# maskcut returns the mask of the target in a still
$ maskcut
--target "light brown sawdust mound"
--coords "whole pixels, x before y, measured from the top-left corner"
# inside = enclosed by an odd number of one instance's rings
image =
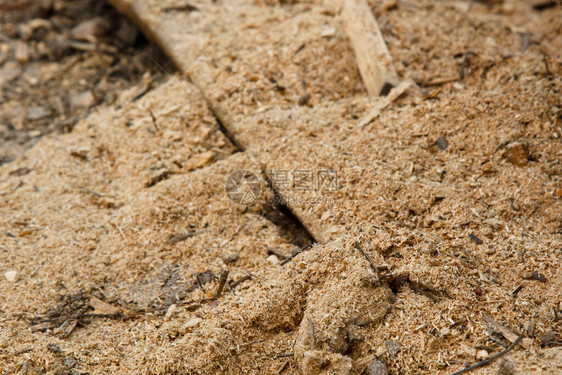
[[[236,2],[228,6],[249,11],[243,28],[235,16],[212,26],[226,33],[196,46],[202,57],[190,68],[194,79],[212,101],[219,102],[232,123],[226,124],[249,150],[238,154],[214,126],[201,101],[186,108],[183,94],[170,82],[131,105],[123,94],[122,109],[108,107],[80,124],[70,136],[46,138],[23,158],[3,168],[2,226],[7,228],[0,255],[5,269],[17,271],[17,282],[2,280],[0,365],[8,373],[25,369],[31,371],[113,373],[363,373],[372,360],[382,361],[391,373],[449,373],[504,348],[490,338],[482,317],[486,312],[513,331],[527,334],[510,355],[478,373],[560,373],[560,347],[548,348],[560,342],[561,233],[560,168],[560,10],[530,13],[519,1],[514,8],[481,4],[404,1],[388,12],[379,13],[381,28],[401,74],[428,86],[424,101],[400,100],[366,128],[356,129],[353,116],[370,108],[344,37],[323,38],[318,35],[332,22],[333,13],[318,4],[284,4],[282,11]],[[224,179],[237,168],[258,171],[265,168],[336,168],[343,179],[332,206],[291,207],[311,232],[329,241],[305,250],[282,266],[266,262],[270,246],[290,254],[302,240],[271,222],[273,212],[263,202],[246,209],[231,204],[224,195]],[[48,321],[39,327],[32,318],[57,305],[59,295],[73,295],[82,291],[127,311],[163,306],[167,308],[122,321],[94,319],[65,337]],[[271,29],[281,51],[295,52],[304,40],[310,46],[283,77],[267,74],[282,69],[250,44],[264,35]],[[205,270],[217,275],[226,267],[235,281],[251,273],[252,277],[215,301],[181,305],[212,296],[218,280],[205,281]],[[432,88],[433,79],[457,75],[466,51],[473,50],[464,80]],[[522,165],[508,152],[522,143],[530,151]],[[343,69],[334,63],[323,71],[317,59],[330,59],[341,53]],[[310,106],[298,106],[298,97],[308,91],[314,95]],[[354,242],[358,242],[379,268],[374,272]],[[327,78],[339,71],[347,72],[343,85]],[[308,25],[296,36],[290,34],[294,22]],[[520,52],[526,30],[532,34],[527,51]],[[188,231],[198,234],[176,243],[170,240]],[[238,253],[235,263],[225,263],[223,255]],[[284,95],[266,78],[286,86]],[[246,39],[228,27],[247,29]]]
[[[126,322],[79,319],[75,332],[64,330],[77,319],[77,309],[88,306],[88,301],[94,296],[126,312],[163,307],[164,314],[170,305],[213,295],[217,282],[216,277],[225,267],[226,254],[237,254],[236,259],[227,261],[231,280],[236,281],[268,265],[268,246],[288,255],[309,240],[289,223],[282,228],[275,224],[286,219],[261,202],[249,209],[230,203],[224,192],[225,179],[236,170],[260,168],[246,155],[232,153],[236,150],[218,129],[202,100],[188,83],[174,78],[134,103],[129,99],[135,88],[123,93],[117,105],[102,109],[78,124],[74,133],[62,136],[47,136],[15,162],[2,167],[2,252],[0,366],[3,374],[23,370],[56,373],[74,368],[78,371],[116,372],[123,361],[120,345],[125,342],[130,351],[143,351],[135,343],[141,344],[161,322],[148,318]],[[186,101],[185,90],[192,89],[191,99]],[[62,305],[68,315],[57,313]]]

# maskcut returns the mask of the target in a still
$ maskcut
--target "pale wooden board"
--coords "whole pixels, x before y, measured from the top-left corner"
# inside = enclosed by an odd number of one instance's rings
[[[365,0],[342,0],[342,13],[347,34],[353,47],[355,54],[358,66],[368,91],[373,96],[379,96],[385,85],[391,85],[392,87],[397,85],[398,77],[392,62],[392,58],[384,40],[374,16],[368,4]]]

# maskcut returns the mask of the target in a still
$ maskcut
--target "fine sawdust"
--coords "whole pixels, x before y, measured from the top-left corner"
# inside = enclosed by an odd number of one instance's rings
[[[71,371],[98,373],[160,373],[363,373],[374,360],[383,363],[390,373],[451,373],[503,349],[512,335],[489,331],[489,315],[506,331],[526,336],[510,353],[477,373],[559,373],[562,306],[560,262],[562,246],[561,86],[562,10],[554,6],[538,12],[523,2],[460,2],[400,1],[391,6],[372,4],[400,77],[414,79],[422,91],[397,100],[370,123],[357,126],[376,100],[364,90],[335,5],[319,3],[268,5],[239,1],[222,4],[192,2],[198,10],[178,11],[174,1],[114,1],[116,7],[137,21],[199,88],[180,82],[190,97],[171,80],[131,104],[131,92],[124,92],[115,106],[99,109],[67,135],[47,137],[25,155],[2,168],[2,272],[11,271],[0,283],[0,368],[6,371]],[[241,207],[227,201],[223,183],[233,170],[251,169],[287,199],[287,205],[319,243],[296,254],[307,242],[306,233],[265,203],[270,190],[254,205]],[[338,190],[300,190],[276,180],[275,171],[335,171]],[[212,300],[221,271],[228,268],[231,280],[249,279]],[[239,151],[218,131],[198,88],[244,153]],[[281,266],[268,256],[271,252],[295,256]],[[113,317],[86,316],[80,310],[89,308]],[[56,327],[44,318],[58,312]],[[322,198],[322,204],[312,204],[310,198]]]
[[[225,254],[237,254],[236,261],[228,264],[231,280],[235,282],[264,268],[268,263],[268,246],[288,255],[308,242],[306,231],[302,233],[289,222],[281,229],[277,224],[288,220],[263,203],[245,210],[231,203],[224,193],[224,180],[235,170],[257,168],[246,154],[233,154],[235,149],[218,129],[214,118],[210,116],[202,100],[188,83],[181,81],[178,88],[176,77],[134,103],[129,100],[136,88],[124,92],[118,102],[122,106],[102,108],[78,125],[71,134],[44,138],[22,158],[2,168],[2,273],[13,271],[17,273],[13,282],[2,277],[2,356],[0,368],[6,373],[13,373],[25,366],[36,371],[61,372],[63,356],[50,353],[47,345],[58,345],[64,353],[75,357],[80,371],[114,372],[119,369],[121,351],[113,351],[125,337],[111,334],[123,330],[134,334],[125,340],[142,342],[147,334],[144,329],[131,331],[130,322],[105,324],[95,321],[85,330],[65,332],[63,324],[78,317],[75,312],[88,303],[79,293],[96,296],[130,314],[141,309],[159,308],[166,312],[170,305],[213,296],[217,276],[225,267]],[[53,314],[68,298],[79,301],[79,306],[70,306],[71,312]],[[184,89],[192,91],[192,103],[186,102]],[[139,328],[153,319],[133,321]],[[20,356],[16,354],[32,347],[33,351]]]

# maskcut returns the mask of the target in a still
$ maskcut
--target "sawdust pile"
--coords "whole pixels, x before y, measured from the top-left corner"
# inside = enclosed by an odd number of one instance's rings
[[[113,103],[120,92],[143,81],[145,91],[151,87],[152,82],[162,82],[162,73],[151,59],[162,60],[157,47],[147,41],[131,21],[121,15],[107,3],[93,0],[68,1],[64,0],[10,1],[0,1],[0,140],[0,164],[10,162],[44,135],[54,132],[69,132],[78,121],[87,116],[92,108],[100,104]]]
[[[123,92],[114,104],[100,107],[69,134],[47,136],[24,155],[0,168],[1,227],[0,268],[0,369],[6,373],[303,373],[308,374],[451,373],[517,343],[507,355],[475,373],[559,373],[561,369],[562,309],[562,140],[562,8],[534,7],[524,1],[486,2],[385,1],[371,3],[401,79],[412,79],[420,89],[397,99],[374,119],[358,126],[375,101],[364,90],[337,9],[332,3],[193,2],[189,8],[172,2],[113,0],[117,8],[135,20],[156,41],[193,83],[177,76],[138,98],[138,87]],[[237,170],[250,170],[262,180],[260,199],[250,205],[235,205],[225,193],[225,180]],[[276,180],[275,171],[334,171],[338,189],[299,189]],[[277,192],[286,198],[286,206],[268,204]],[[230,135],[221,132],[215,113]]]

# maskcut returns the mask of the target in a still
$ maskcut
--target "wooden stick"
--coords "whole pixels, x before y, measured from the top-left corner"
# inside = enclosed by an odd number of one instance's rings
[[[294,353],[291,352],[291,353],[280,354],[275,356],[275,359],[281,358],[290,357],[294,356]]]
[[[355,54],[358,66],[365,85],[370,94],[378,96],[387,93],[390,89],[398,84],[398,76],[394,68],[391,55],[387,47],[371,9],[365,0],[341,0],[343,4],[342,14],[345,28]]]
[[[366,259],[369,263],[373,271],[377,274],[378,270],[376,266],[370,257],[363,249],[359,243],[358,241],[355,241],[354,245],[356,249],[358,249],[361,253]]]
[[[439,85],[456,81],[460,80],[460,76],[456,75],[458,76],[447,77],[443,77],[432,79],[424,83],[423,85],[427,87],[428,86],[432,86]]]
[[[509,345],[505,350],[475,364],[469,367],[467,367],[452,374],[450,375],[459,375],[473,370],[487,365],[508,352],[513,349],[518,342],[523,338],[524,334],[522,334],[518,336],[516,340]]]
[[[393,88],[387,96],[382,98],[378,98],[374,103],[372,107],[366,115],[360,121],[357,126],[362,127],[368,124],[374,120],[380,115],[382,110],[388,106],[395,100],[403,94],[411,87],[415,86],[414,82],[408,79],[404,80],[394,88]]]
[[[238,280],[234,282],[230,285],[230,289],[233,290],[240,284],[245,281],[251,279],[252,275],[245,275]]]

